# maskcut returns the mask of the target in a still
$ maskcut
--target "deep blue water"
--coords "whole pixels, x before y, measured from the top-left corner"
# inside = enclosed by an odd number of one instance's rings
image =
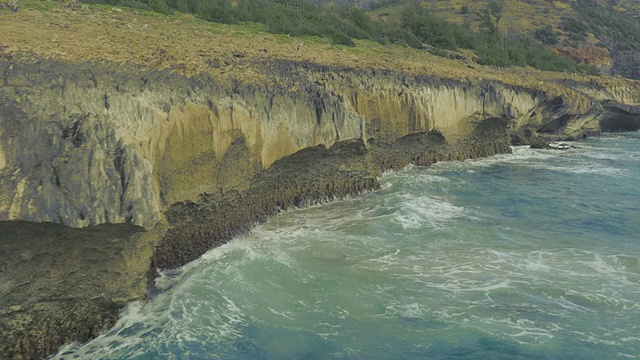
[[[147,305],[134,304],[125,310],[116,328],[88,344],[68,346],[55,358],[116,359],[611,359],[640,358],[640,133],[624,133],[577,142],[577,149],[560,151],[514,148],[514,154],[473,161],[443,163],[427,168],[412,168],[382,177],[383,190],[354,199],[280,214],[247,236],[213,250],[175,274],[160,279],[159,285],[168,289]]]

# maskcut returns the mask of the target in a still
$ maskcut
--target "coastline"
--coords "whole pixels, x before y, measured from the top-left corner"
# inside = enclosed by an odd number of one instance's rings
[[[126,121],[125,132],[119,132],[112,119],[99,115],[59,117],[57,155],[41,145],[51,137],[51,130],[33,133],[33,127],[21,127],[28,119],[52,119],[39,112],[29,116],[21,110],[32,98],[19,102],[7,101],[13,112],[26,115],[12,127],[3,126],[4,144],[21,143],[14,135],[22,130],[29,157],[41,151],[54,174],[32,166],[35,162],[4,146],[5,160],[14,155],[12,176],[4,176],[5,189],[15,189],[3,198],[20,202],[11,206],[18,219],[61,222],[71,225],[90,224],[89,233],[100,222],[135,222],[148,230],[129,237],[105,259],[121,258],[120,265],[104,265],[120,271],[106,272],[106,278],[89,284],[80,295],[57,298],[38,291],[44,285],[18,282],[19,276],[10,275],[2,290],[10,294],[26,288],[25,298],[6,298],[2,308],[4,342],[0,348],[7,358],[42,358],[56,351],[58,347],[73,341],[86,341],[116,323],[118,311],[131,301],[146,299],[159,269],[173,269],[196,259],[206,251],[250,230],[253,226],[286,209],[338,199],[379,188],[377,178],[383,171],[400,169],[409,164],[427,166],[438,161],[468,159],[509,152],[511,143],[524,144],[556,139],[569,139],[598,134],[598,121],[605,113],[595,100],[585,114],[573,112],[576,107],[558,97],[546,99],[543,94],[490,82],[480,86],[430,78],[412,77],[411,82],[396,73],[372,73],[283,62],[277,78],[308,82],[306,90],[284,91],[258,101],[270,87],[260,90],[250,86],[227,89],[218,85],[186,94],[191,100],[181,100],[180,129],[162,130],[164,154],[154,160],[147,157],[159,151],[123,141],[141,135]],[[311,145],[280,147],[300,140],[286,138],[298,130],[274,133],[275,161],[272,150],[256,153],[255,136],[246,130],[256,115],[244,120],[230,113],[231,129],[210,132],[198,139],[198,123],[183,122],[211,118],[199,115],[200,107],[185,116],[196,93],[204,91],[224,94],[236,104],[252,104],[241,113],[253,113],[266,103],[271,105],[263,115],[267,124],[275,120],[282,124],[308,119],[297,139],[312,139]],[[73,259],[84,256],[72,251],[47,267],[56,272],[54,289],[63,293],[76,285],[75,274],[88,268]],[[91,217],[81,211],[69,210],[68,215],[47,215],[46,206],[34,205],[34,201],[61,209],[56,196],[70,205],[86,206],[80,195],[83,188],[89,197],[118,194],[112,206],[108,197],[93,206],[106,206],[103,217]],[[141,88],[145,100],[167,89],[167,82],[185,82],[177,89],[194,89],[190,81],[162,71],[154,76],[161,88]],[[225,134],[227,146],[220,155],[210,156],[216,147],[193,148],[213,134]],[[126,102],[134,88],[111,95],[109,109],[136,109]],[[129,86],[120,74],[106,72],[98,82],[113,87]],[[84,86],[77,88],[86,94],[82,101],[104,107],[104,95],[100,87],[91,98]],[[346,85],[359,78],[360,85],[344,86],[338,81],[318,87],[318,79],[342,78]],[[70,68],[65,63],[45,59],[43,68]],[[56,80],[36,75],[37,84],[25,83],[21,86],[37,87]],[[216,114],[223,123],[222,109],[209,103],[207,113]],[[115,180],[110,187],[94,188],[102,179]],[[296,112],[283,118],[269,115],[287,109]],[[546,119],[544,131],[536,131],[536,119]],[[381,88],[400,86],[392,98]],[[196,184],[197,196],[179,192]],[[446,116],[432,107],[440,101],[443,111],[454,110]],[[98,155],[87,170],[82,170],[83,159],[93,159]],[[24,74],[46,74],[25,66]],[[98,264],[86,273],[104,273]],[[430,104],[421,116],[419,103]],[[74,89],[69,75],[65,91]],[[207,176],[215,181],[203,190]],[[158,133],[145,131],[144,135],[154,139]],[[21,253],[26,249],[8,249],[8,253]],[[239,106],[231,106],[226,109],[237,114]],[[90,250],[95,239],[83,241]],[[73,307],[78,317],[69,316],[68,309]],[[30,196],[28,186],[20,184],[35,184]],[[131,74],[141,70],[134,67],[126,71]],[[88,320],[94,326],[78,327]],[[43,305],[55,301],[63,306]],[[46,254],[51,251],[46,247],[38,248]],[[35,105],[37,112],[48,107]],[[27,267],[44,265],[36,261]],[[87,71],[96,65],[84,64]],[[458,99],[443,101],[448,95]],[[211,146],[219,146],[215,136]],[[20,229],[12,239],[19,239]],[[114,100],[121,92],[122,100]]]
[[[91,58],[71,48],[61,55],[37,48],[23,49],[18,41],[0,50],[0,196],[3,258],[12,259],[0,268],[0,358],[44,358],[68,342],[88,340],[115,323],[119,311],[130,302],[147,299],[158,270],[178,268],[285,209],[336,200],[379,188],[378,177],[386,170],[400,170],[409,164],[428,166],[439,161],[469,159],[510,152],[510,144],[544,146],[549,141],[572,140],[601,133],[603,121],[611,131],[621,124],[639,124],[637,106],[626,105],[640,102],[640,83],[609,78],[566,80],[565,75],[516,73],[480,68],[471,70],[462,62],[441,67],[444,60],[427,56],[398,60],[398,69],[390,59],[360,61],[358,56],[331,48],[339,57],[324,62],[306,53],[287,55],[285,46],[273,57],[253,48],[204,56],[188,66],[180,62],[183,52],[175,51],[176,59],[157,49],[145,48],[139,53],[164,62],[125,61]],[[120,50],[123,45],[114,40],[108,45]],[[60,26],[60,34],[72,36],[67,28]]]

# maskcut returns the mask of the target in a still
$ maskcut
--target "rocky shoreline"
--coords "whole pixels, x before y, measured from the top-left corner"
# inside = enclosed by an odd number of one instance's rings
[[[460,160],[509,153],[511,144],[541,146],[550,140],[568,140],[599,134],[606,121],[626,124],[638,120],[634,109],[600,102],[640,97],[632,91],[568,84],[560,94],[493,81],[457,80],[389,71],[340,68],[302,62],[276,61],[244,64],[260,70],[265,79],[257,84],[239,82],[230,77],[223,82],[204,74],[188,78],[167,70],[151,70],[132,65],[71,62],[19,54],[1,54],[0,59],[0,220],[0,281],[0,358],[17,359],[46,358],[68,342],[88,340],[114,324],[120,309],[132,301],[145,301],[159,270],[178,268],[283,210],[340,199],[379,188],[378,177],[386,170],[399,170],[410,164],[427,166],[439,161]]]
[[[200,201],[174,204],[167,212],[168,230],[159,237],[133,225],[100,225],[84,229],[74,229],[54,224],[13,221],[0,223],[0,229],[4,235],[2,246],[3,253],[17,255],[2,262],[3,276],[12,280],[2,289],[3,298],[0,315],[0,354],[9,359],[42,359],[56,352],[60,346],[72,342],[84,342],[113,326],[120,310],[130,302],[145,299],[146,290],[151,291],[158,270],[176,268],[196,259],[210,249],[222,245],[283,210],[337,200],[380,188],[378,178],[385,170],[400,169],[411,163],[423,166],[446,160],[459,160],[511,152],[505,120],[492,119],[479,124],[472,137],[457,149],[449,145],[438,131],[411,135],[391,145],[366,145],[358,140],[340,142],[328,149],[321,146],[304,150],[277,162],[253,181],[250,189],[244,193],[208,194],[201,196]],[[150,246],[154,246],[152,259],[146,258],[148,289],[142,285],[144,278],[140,271]]]

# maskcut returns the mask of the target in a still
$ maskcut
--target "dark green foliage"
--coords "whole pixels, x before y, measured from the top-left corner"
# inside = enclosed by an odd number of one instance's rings
[[[579,0],[572,4],[584,19],[584,23],[580,23],[584,31],[589,30],[612,51],[640,51],[640,22],[632,18],[618,12],[610,6],[603,6],[592,0]]]
[[[578,64],[577,67],[577,71],[584,74],[593,75],[597,76],[601,75],[601,71],[596,67],[591,65],[582,64]]]
[[[485,34],[479,39],[481,40],[475,50],[478,55],[478,60],[481,64],[492,65],[503,67],[510,66],[531,66],[539,69],[553,71],[569,71],[573,72],[577,71],[576,63],[571,60],[560,56],[551,50],[541,45],[536,45],[532,39],[528,37],[518,36],[507,36],[499,34]]]
[[[371,9],[375,9],[392,4],[399,2],[399,0],[373,0],[368,4],[368,8]]]
[[[548,45],[554,45],[558,43],[558,39],[556,33],[555,33],[550,25],[545,26],[545,27],[538,29],[534,32],[534,37],[539,40]]]
[[[236,19],[228,2],[224,0],[215,0],[201,1],[187,0],[187,4],[191,12],[195,13],[205,20],[215,22],[226,23],[230,24],[236,22]]]
[[[364,10],[347,5],[336,5],[320,7],[305,0],[240,0],[233,9],[233,18],[237,21],[247,21],[265,24],[270,32],[299,36],[313,36],[330,37],[335,41],[345,36],[357,39],[369,39],[383,43],[387,41],[381,24],[371,19]],[[345,44],[344,39],[340,43]]]
[[[432,14],[417,3],[413,3],[405,8],[402,13],[401,22],[403,28],[413,34],[420,38],[423,42],[436,47],[447,49],[453,49],[457,48],[457,44],[453,30],[455,26]]]
[[[337,45],[343,45],[351,47],[355,47],[356,45],[354,41],[348,36],[342,33],[335,33],[331,38],[333,43]]]
[[[397,44],[414,48],[421,48],[423,44],[423,40],[414,34],[398,26],[393,26],[385,29],[385,33],[386,37],[390,43]]]
[[[165,1],[166,0],[150,0],[149,2],[149,6],[153,11],[164,14],[168,14],[171,13],[171,10]]]
[[[574,19],[570,18],[563,18],[559,28],[569,33],[569,39],[575,41],[584,41],[586,38],[587,26],[584,24]]]
[[[480,26],[485,30],[490,33],[497,33],[499,28],[499,23],[503,15],[504,6],[501,0],[492,0],[486,7],[476,14],[480,21]]]

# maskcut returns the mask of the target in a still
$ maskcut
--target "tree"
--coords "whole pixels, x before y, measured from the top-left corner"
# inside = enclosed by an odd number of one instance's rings
[[[484,29],[491,34],[497,34],[499,27],[499,23],[503,15],[504,5],[501,0],[496,0],[489,3],[485,8],[480,11],[477,15],[480,21],[480,26]]]

